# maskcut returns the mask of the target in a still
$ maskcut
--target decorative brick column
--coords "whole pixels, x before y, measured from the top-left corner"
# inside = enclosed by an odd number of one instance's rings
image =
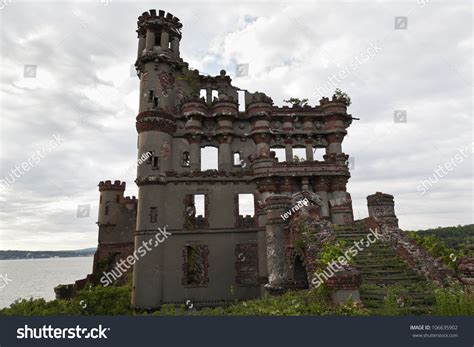
[[[323,205],[322,206],[321,211],[322,209],[322,217],[326,219],[330,219],[329,204],[329,196],[330,182],[328,178],[324,177],[320,176],[322,177],[318,177],[313,180],[313,189],[315,193],[319,195],[322,200]]]
[[[398,223],[398,219],[396,216],[394,208],[394,196],[380,192],[375,192],[377,193],[367,196],[368,207],[369,217],[373,217],[379,220],[385,224],[390,227],[397,228],[399,227]]]
[[[217,138],[219,144],[218,155],[218,171],[228,171],[232,170],[233,166],[233,159],[231,146],[232,140],[232,135],[229,135],[218,135]]]
[[[350,196],[346,191],[346,185],[349,177],[342,176],[338,176],[331,179],[330,188],[330,202],[338,202],[330,204],[330,210],[331,220],[333,224],[344,225],[352,223],[353,221],[352,202]]]
[[[285,248],[285,222],[280,216],[289,209],[291,204],[291,198],[286,195],[272,195],[266,199],[267,216],[266,221],[266,253],[268,277],[268,283],[264,286],[270,293],[275,294],[283,292],[286,288],[288,276],[288,271],[285,259],[286,259]]]

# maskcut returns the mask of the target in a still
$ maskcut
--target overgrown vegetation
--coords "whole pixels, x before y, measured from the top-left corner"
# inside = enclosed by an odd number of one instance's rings
[[[292,106],[303,107],[307,105],[308,103],[308,99],[304,98],[306,99],[293,98],[293,97],[291,98],[283,101],[286,103],[288,103],[292,105]]]
[[[345,257],[347,263],[351,262],[344,256],[344,252],[346,249],[346,241],[341,240],[334,242],[327,242],[322,244],[322,248],[318,255],[317,262],[317,268],[320,270],[324,270],[328,265],[334,261],[338,262],[338,258],[341,256]]]
[[[164,305],[158,310],[151,314],[165,316],[174,315],[239,315],[243,316],[290,315],[368,315],[369,311],[354,302],[338,305],[332,304],[329,297],[329,292],[322,288],[317,290],[291,291],[279,296],[266,296],[253,300],[241,302],[225,307],[197,310],[190,310],[184,305],[176,307],[172,305]],[[0,309],[0,315],[40,316],[55,315],[130,315],[134,314],[130,306],[131,292],[130,286],[113,287],[95,287],[80,292],[78,296],[71,300],[55,300],[47,302],[43,299],[33,299],[17,301],[8,308]]]
[[[441,260],[445,265],[455,270],[456,270],[457,263],[456,260],[463,256],[468,255],[468,250],[455,250],[446,246],[446,244],[435,236],[423,236],[415,232],[409,232],[409,236],[418,243],[418,244],[426,249],[430,255]]]
[[[334,94],[337,98],[344,98],[346,101],[346,106],[350,106],[351,104],[351,98],[348,96],[349,95],[341,90],[342,89],[336,88]]]
[[[384,308],[374,310],[365,308],[359,303],[353,302],[337,305],[333,304],[330,299],[330,291],[323,286],[315,290],[290,291],[280,296],[265,296],[258,299],[240,302],[226,307],[212,308],[198,310],[190,309],[185,305],[164,305],[158,310],[150,314],[161,316],[189,315],[194,316],[210,315],[261,316],[291,316],[314,315],[335,315],[350,316],[385,315],[390,316],[412,314],[410,310],[412,303],[410,295],[410,288],[398,286],[390,286],[384,299]],[[67,315],[136,315],[131,308],[131,286],[114,287],[98,287],[84,290],[71,300],[57,300],[47,301],[40,299],[18,300],[8,308],[0,309],[0,315],[36,316]],[[466,295],[462,288],[438,288],[434,290],[436,300],[433,313],[437,315],[474,315],[474,299]]]
[[[43,299],[25,299],[15,301],[10,307],[0,310],[0,315],[42,316],[53,315],[129,315],[133,313],[130,306],[131,298],[131,288],[128,284],[127,286],[116,286],[104,287],[100,286],[88,288],[79,292],[77,296],[70,300],[58,300],[46,301]]]
[[[454,316],[461,316],[474,315],[474,297],[467,294],[463,291],[461,287],[454,287],[450,288],[440,288],[435,290],[435,300],[436,298],[435,312],[433,312],[437,315]]]

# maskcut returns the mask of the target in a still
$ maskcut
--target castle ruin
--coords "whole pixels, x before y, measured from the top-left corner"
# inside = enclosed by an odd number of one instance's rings
[[[94,263],[95,282],[116,261],[127,258],[156,235],[164,226],[172,235],[137,260],[133,267],[133,287],[132,306],[137,309],[155,309],[164,304],[192,301],[195,306],[215,306],[286,290],[308,288],[313,275],[310,268],[311,249],[296,250],[291,220],[296,213],[294,206],[302,200],[309,202],[304,209],[307,216],[326,225],[349,229],[358,224],[354,222],[351,197],[346,188],[350,173],[348,167],[348,155],[343,152],[342,143],[354,118],[347,112],[347,100],[340,97],[322,98],[317,106],[277,107],[270,97],[260,92],[251,93],[232,85],[231,79],[223,69],[218,76],[206,76],[191,68],[180,56],[181,29],[182,25],[177,17],[163,11],[149,10],[138,18],[138,48],[135,66],[140,81],[139,108],[136,120],[138,158],[148,158],[137,166],[138,198],[124,196],[125,182],[100,181],[99,230],[99,244]],[[370,220],[385,223],[391,228],[398,228],[392,196],[378,193],[368,198]],[[202,149],[210,146],[218,149],[218,165],[216,170],[202,170]],[[253,196],[254,215],[244,214],[241,209],[241,195]],[[293,152],[297,148],[303,148],[306,155],[304,159],[295,158]],[[356,279],[340,288],[355,289],[360,281]],[[284,151],[285,160],[277,160],[276,149]],[[204,203],[200,210],[197,206],[198,198]],[[319,151],[321,160],[314,160]]]

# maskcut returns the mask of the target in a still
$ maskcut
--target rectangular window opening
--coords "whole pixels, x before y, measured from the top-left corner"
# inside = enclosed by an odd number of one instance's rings
[[[150,222],[152,223],[156,223],[157,221],[157,216],[158,218],[157,212],[157,208],[155,207],[150,207]]]
[[[254,195],[252,194],[238,194],[238,207],[239,215],[243,216],[244,217],[248,216],[252,217],[255,215],[254,206]]]
[[[214,98],[218,98],[218,91],[216,90],[212,90],[211,99],[212,102],[214,99]]]
[[[182,166],[187,167],[191,166],[190,165],[190,156],[189,152],[185,151],[184,153],[183,151],[182,162]]]
[[[241,112],[245,112],[246,108],[245,101],[245,91],[238,90],[238,102],[239,106],[238,111]]]
[[[207,102],[206,98],[207,100],[207,94],[206,89],[200,89],[200,98],[204,98]]]
[[[293,148],[293,160],[296,162],[303,161],[307,160],[306,153],[306,148]]]
[[[201,171],[210,170],[218,170],[218,149],[215,147],[210,146],[206,146],[202,148],[201,149]]]
[[[152,164],[153,158],[153,156],[154,152],[152,151],[147,151],[146,154],[146,164]]]
[[[152,169],[155,170],[159,169],[159,157],[157,156],[153,156],[152,159]]]
[[[234,152],[233,158],[234,160],[234,166],[240,166],[238,167],[242,166],[243,161],[242,161],[241,157],[241,153],[239,152]]]
[[[148,93],[148,102],[152,102],[154,97],[154,92],[153,90],[149,90]]]
[[[286,155],[285,148],[271,148],[271,152],[272,151],[276,153],[276,157],[278,160],[278,162],[285,162],[286,160]]]
[[[161,44],[161,34],[159,33],[155,33],[155,41],[154,45],[156,46],[160,46]]]
[[[317,147],[313,149],[313,159],[317,161],[324,161],[323,155],[324,157],[325,153],[325,148],[324,148]]]
[[[208,280],[207,275],[207,257],[206,246],[190,245],[185,246],[185,285],[203,285],[207,284]]]
[[[204,218],[206,218],[205,211],[205,195],[203,194],[197,194],[195,195],[194,196],[194,201],[195,215],[197,216],[201,216]]]

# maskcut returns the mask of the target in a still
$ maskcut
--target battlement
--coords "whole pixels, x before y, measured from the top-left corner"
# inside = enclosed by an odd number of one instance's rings
[[[111,180],[108,180],[104,181],[100,181],[98,185],[99,189],[100,192],[105,191],[125,191],[126,187],[126,182],[122,182],[119,180],[115,180],[112,184]]]
[[[172,13],[167,13],[163,10],[159,10],[157,15],[156,9],[150,9],[149,11],[143,12],[141,16],[138,17],[138,23],[137,21],[138,28],[138,32],[145,30],[150,26],[158,26],[156,25],[166,26],[172,28],[176,28],[177,32],[183,26],[178,17],[175,17]]]
[[[124,197],[123,202],[124,203],[129,204],[127,203],[137,204],[138,202],[137,198],[135,197],[137,196],[131,196],[133,197],[128,196]]]

